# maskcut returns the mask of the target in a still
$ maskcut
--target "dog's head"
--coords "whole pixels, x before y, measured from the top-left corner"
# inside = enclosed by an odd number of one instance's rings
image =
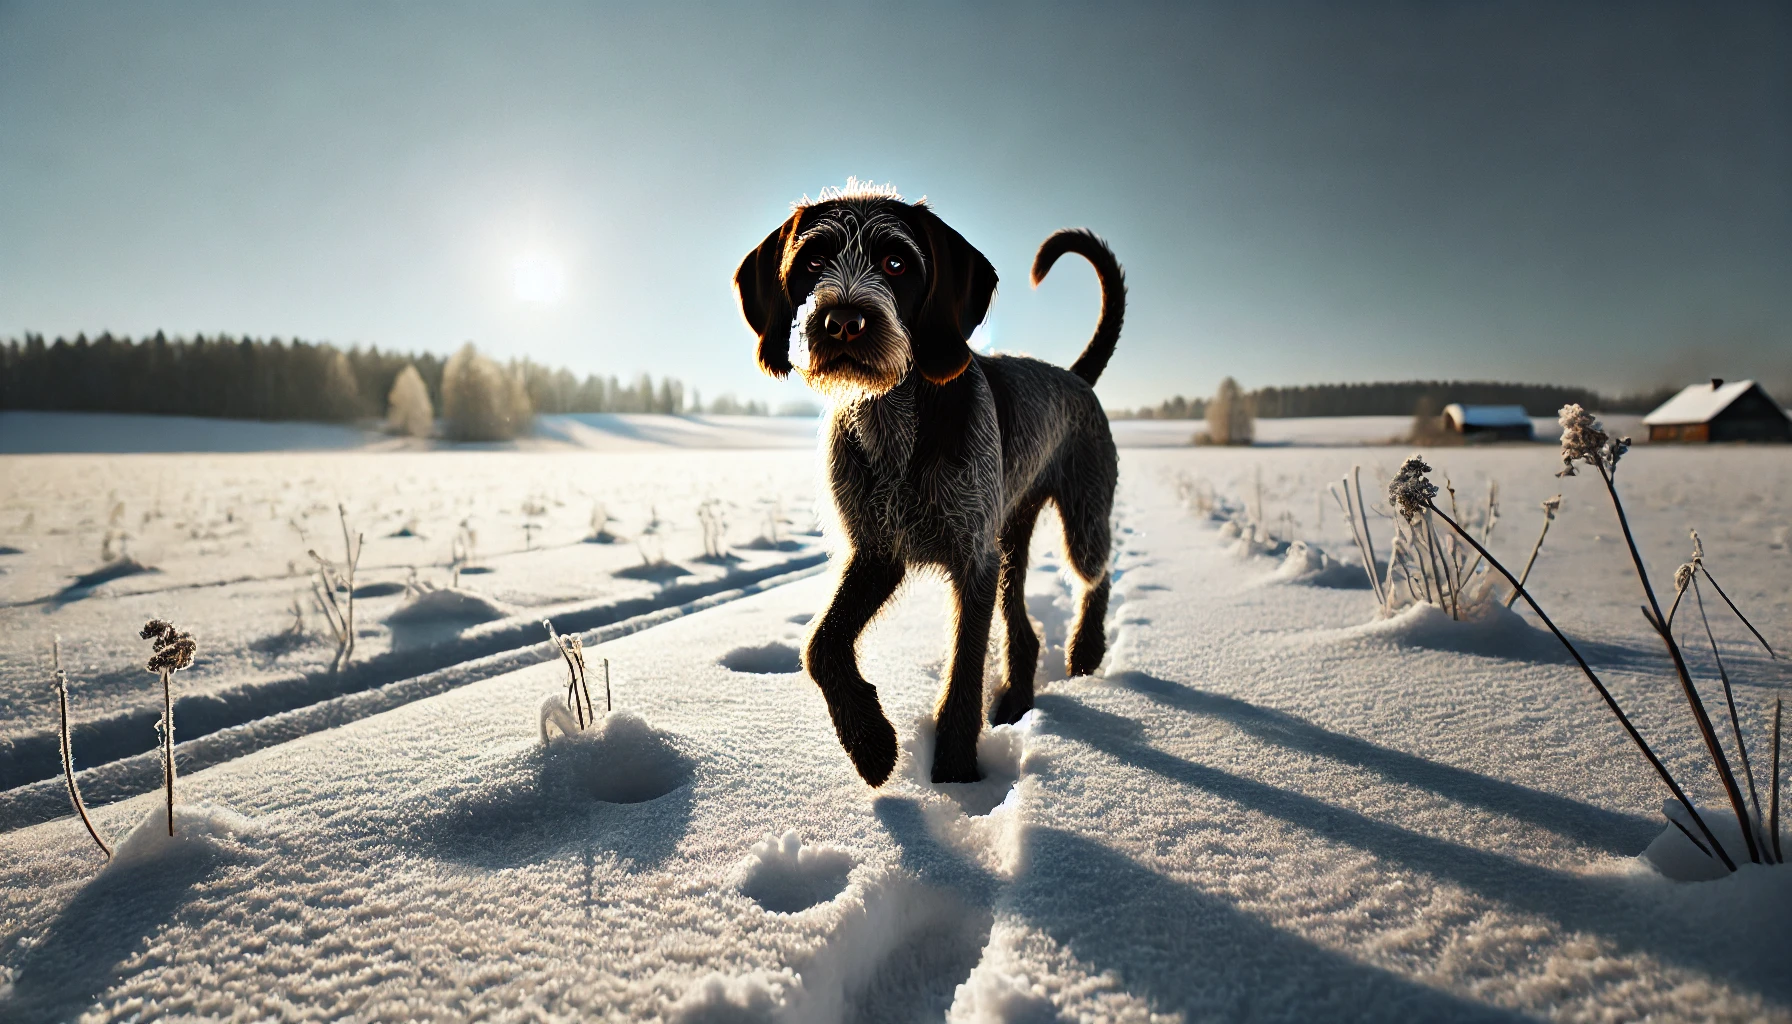
[[[758,360],[765,373],[782,378],[794,368],[812,386],[828,394],[881,394],[898,385],[914,367],[935,384],[948,382],[964,371],[971,359],[968,338],[987,313],[998,279],[992,264],[923,203],[910,204],[887,192],[824,193],[821,201],[803,204],[743,260],[734,278],[743,313],[759,338]],[[809,356],[792,367],[791,330],[801,331]]]

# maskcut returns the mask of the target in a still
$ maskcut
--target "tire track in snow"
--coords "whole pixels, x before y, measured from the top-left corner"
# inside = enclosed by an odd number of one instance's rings
[[[313,733],[333,728],[456,688],[560,657],[555,648],[545,639],[466,660],[424,674],[385,683],[217,729],[176,744],[176,758],[182,774],[188,774]],[[578,633],[588,648],[826,571],[826,555],[794,559],[776,567],[787,571],[739,586],[580,631],[568,625],[563,634]],[[150,791],[161,785],[162,773],[158,751],[151,750],[117,758],[76,773],[85,801],[91,806],[100,806]],[[0,832],[11,831],[71,814],[64,780],[59,775],[40,779],[0,793]],[[183,728],[177,704],[177,729]],[[530,627],[540,632],[538,620]]]

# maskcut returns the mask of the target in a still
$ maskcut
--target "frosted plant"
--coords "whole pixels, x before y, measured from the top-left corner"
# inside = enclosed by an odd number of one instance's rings
[[[1426,476],[1432,468],[1416,453],[1405,460],[1388,488],[1388,496],[1401,516],[1409,522],[1416,520],[1431,503],[1438,493],[1438,489]]]
[[[1341,480],[1342,491],[1335,484],[1330,490],[1349,525],[1369,582],[1384,615],[1391,611],[1389,589],[1384,587],[1379,575],[1360,480],[1361,466],[1352,466],[1352,473]],[[1396,552],[1390,556],[1390,575],[1392,571],[1392,560],[1398,557]]]
[[[113,856],[113,850],[99,834],[86,809],[75,777],[72,760],[72,743],[69,720],[69,709],[67,677],[60,663],[60,636],[53,638],[53,666],[52,685],[58,697],[60,724],[59,730],[61,759],[71,803],[90,835],[109,860]]]
[[[338,641],[338,650],[332,665],[332,672],[345,665],[353,652],[355,637],[354,606],[355,574],[365,537],[357,532],[351,537],[344,506],[337,505],[344,544],[344,560],[341,567],[312,548],[306,552],[318,567],[312,590],[317,604]]]
[[[1543,526],[1522,570],[1518,579],[1518,586],[1522,587],[1526,581],[1553,521],[1562,504],[1562,494],[1557,494],[1539,503],[1544,515]],[[1505,602],[1508,609],[1518,598],[1518,590],[1514,589]]]
[[[703,539],[706,559],[717,560],[726,557],[727,546],[725,538],[726,530],[726,521],[719,499],[710,498],[699,504],[698,519],[703,532]]]
[[[159,674],[164,694],[164,708],[159,727],[166,796],[169,836],[175,835],[174,792],[176,770],[174,748],[173,705],[171,691],[171,674],[191,666],[196,644],[190,633],[178,631],[174,625],[164,620],[154,619],[148,621],[140,632],[140,638],[152,641],[153,652],[146,664],[147,671]]]
[[[1581,462],[1599,469],[1602,476],[1609,478],[1621,458],[1630,449],[1630,438],[1613,438],[1606,433],[1597,419],[1580,405],[1571,403],[1562,407],[1559,413],[1559,422],[1562,428],[1561,453],[1564,468],[1556,475],[1565,477],[1576,475],[1575,462]]]
[[[1667,647],[1696,729],[1704,743],[1736,817],[1749,860],[1756,864],[1784,862],[1778,844],[1778,765],[1780,701],[1775,702],[1773,747],[1774,763],[1769,813],[1763,816],[1733,703],[1729,681],[1707,621],[1706,628],[1730,710],[1742,773],[1749,781],[1752,815],[1700,696],[1671,628],[1671,616],[1662,615],[1612,479],[1611,469],[1629,448],[1627,439],[1610,440],[1582,409],[1571,405],[1562,410],[1564,475],[1571,475],[1576,460],[1598,468],[1624,533],[1632,561],[1648,602],[1643,614]],[[1400,492],[1443,520],[1512,584],[1513,588],[1569,653],[1674,797],[1700,835],[1696,835],[1672,813],[1668,818],[1701,852],[1720,861],[1728,871],[1736,870],[1736,861],[1717,839],[1677,781],[1656,755],[1572,642],[1558,629],[1522,584],[1466,530],[1432,501],[1413,475],[1406,472],[1415,460],[1409,460],[1401,475],[1408,477]],[[1677,601],[1690,585],[1704,617],[1697,576],[1702,573],[1773,658],[1778,656],[1703,568],[1703,551],[1695,532],[1693,559],[1676,572]],[[1545,503],[1546,514],[1553,516],[1555,501]]]
[[[451,543],[451,586],[458,588],[462,571],[473,564],[476,558],[476,548],[477,534],[471,525],[471,517],[462,520]]]
[[[550,619],[545,618],[541,621],[550,636],[550,641],[563,658],[568,668],[569,676],[567,687],[566,702],[580,731],[595,721],[595,715],[586,681],[586,665],[582,640],[577,634],[563,636],[557,633]],[[609,697],[607,689],[607,665],[606,661],[606,712],[609,710]]]

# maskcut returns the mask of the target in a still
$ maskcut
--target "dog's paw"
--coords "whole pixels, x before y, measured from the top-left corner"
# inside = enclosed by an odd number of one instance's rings
[[[1097,672],[1106,653],[1105,637],[1098,633],[1086,637],[1077,637],[1073,639],[1067,652],[1066,663],[1067,677],[1074,678],[1093,675]]]
[[[864,781],[874,788],[882,785],[890,776],[897,760],[898,746],[895,730],[884,715],[873,688],[867,685],[864,693],[836,701],[830,701],[830,712],[838,739]]]
[[[886,718],[879,714],[874,722],[864,723],[853,739],[841,734],[841,741],[858,772],[867,784],[876,789],[887,781],[897,761],[897,739],[895,731]]]
[[[1003,689],[991,709],[989,720],[991,726],[1010,725],[1017,723],[1034,705],[1032,692],[1021,693],[1017,688],[1011,686]]]
[[[934,784],[951,783],[973,783],[981,781],[983,777],[977,766],[975,740],[968,744],[952,744],[942,743],[936,746],[931,773],[931,780]]]

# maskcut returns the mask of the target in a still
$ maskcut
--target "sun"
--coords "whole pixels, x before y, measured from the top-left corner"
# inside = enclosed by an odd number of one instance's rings
[[[559,262],[542,253],[532,252],[517,256],[512,262],[512,283],[514,296],[522,302],[545,305],[557,302],[563,295],[566,283],[565,271]]]

